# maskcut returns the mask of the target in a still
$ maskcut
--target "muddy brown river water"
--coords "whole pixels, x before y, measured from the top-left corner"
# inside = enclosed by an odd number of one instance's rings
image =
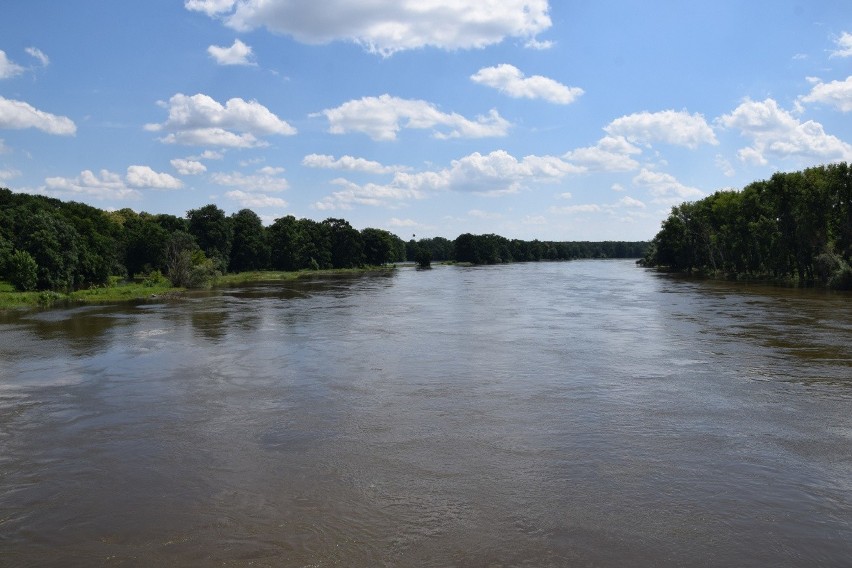
[[[594,566],[852,566],[852,295],[841,293],[680,279],[637,268],[629,261],[580,261],[473,268],[398,269],[394,274],[259,284],[203,293],[181,300],[0,314],[0,562],[1,566],[291,566],[295,567]]]

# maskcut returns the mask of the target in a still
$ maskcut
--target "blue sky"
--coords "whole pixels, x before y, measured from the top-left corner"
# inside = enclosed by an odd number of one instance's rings
[[[267,222],[288,214],[316,219],[343,217],[357,228],[380,227],[407,238],[494,232],[511,238],[562,240],[643,240],[653,237],[672,205],[783,172],[852,158],[852,10],[846,1],[735,1],[696,2],[496,0],[185,0],[104,1],[6,0],[0,10],[0,187],[113,208],[181,215],[211,202],[230,213],[249,207]]]

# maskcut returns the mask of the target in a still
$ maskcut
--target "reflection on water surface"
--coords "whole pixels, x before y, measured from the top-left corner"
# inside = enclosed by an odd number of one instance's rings
[[[347,566],[844,566],[852,555],[852,311],[848,294],[672,279],[616,260],[471,268],[401,269],[391,276],[248,285],[178,301],[1,314],[0,324],[0,529],[4,566],[172,565]]]

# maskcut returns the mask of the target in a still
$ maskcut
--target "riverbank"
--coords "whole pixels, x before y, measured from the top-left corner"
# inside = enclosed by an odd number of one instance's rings
[[[60,305],[115,303],[143,300],[153,297],[178,298],[189,292],[184,288],[173,287],[165,280],[157,283],[128,281],[118,281],[109,286],[99,287],[65,293],[46,291],[18,292],[8,282],[0,281],[0,310],[28,308],[43,308]],[[394,265],[385,267],[370,267],[347,269],[288,271],[255,271],[220,275],[209,284],[212,288],[262,281],[285,281],[301,279],[354,275],[391,271],[395,269]]]
[[[314,270],[286,271],[255,271],[227,274],[218,276],[212,283],[212,287],[219,287],[242,284],[252,282],[286,281],[322,277],[347,276],[375,273],[383,273],[392,271],[396,269],[396,264],[385,266],[371,266],[358,268],[340,269]]]
[[[831,277],[824,279],[815,279],[807,280],[794,276],[779,276],[768,273],[740,273],[704,268],[696,268],[691,270],[677,269],[666,266],[660,266],[648,265],[640,260],[636,265],[670,275],[688,279],[725,281],[774,286],[784,288],[812,288],[836,291],[852,291],[852,271],[847,267],[841,270]]]
[[[138,300],[153,296],[176,295],[184,293],[186,289],[173,287],[167,283],[152,285],[133,282],[121,282],[111,286],[80,290],[69,293],[63,293],[52,291],[37,291],[21,292],[17,291],[7,282],[0,282],[0,310],[27,308],[44,308],[59,305],[108,303]]]

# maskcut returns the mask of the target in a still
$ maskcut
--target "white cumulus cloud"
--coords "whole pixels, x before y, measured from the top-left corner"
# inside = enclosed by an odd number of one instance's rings
[[[284,178],[276,176],[283,170],[259,171],[257,173],[247,175],[240,172],[235,172],[227,173],[219,172],[212,174],[210,178],[213,183],[224,186],[236,187],[243,191],[252,192],[280,192],[286,190],[289,186],[288,181]]]
[[[188,145],[230,147],[257,147],[265,144],[259,137],[271,135],[296,135],[296,129],[278,117],[267,108],[256,101],[246,101],[240,98],[231,98],[223,105],[207,95],[199,94],[188,96],[178,92],[166,103],[160,103],[169,110],[168,120],[161,124],[146,124],[146,130],[157,132],[162,131],[169,133],[161,140],[166,143],[175,143]]]
[[[178,179],[166,173],[158,173],[148,166],[133,165],[128,167],[126,177],[126,181],[129,186],[137,188],[172,189],[180,189],[184,184]]]
[[[84,195],[99,199],[117,199],[138,198],[141,194],[136,190],[128,187],[121,175],[103,169],[97,174],[89,170],[84,170],[77,176],[72,178],[60,177],[50,177],[45,180],[46,186],[50,192],[62,194]]]
[[[244,43],[240,39],[236,39],[231,47],[222,47],[213,45],[209,46],[207,51],[219,65],[244,65],[251,66],[256,64],[251,60],[252,54],[252,48]]]
[[[852,146],[836,137],[825,132],[821,124],[811,120],[802,122],[789,112],[779,107],[775,100],[754,101],[747,99],[731,112],[718,118],[717,122],[724,127],[739,130],[741,135],[752,140],[752,145],[738,151],[738,155],[742,161],[764,165],[768,163],[768,157],[772,156],[782,158],[801,158],[825,161],[852,160]]]
[[[404,200],[425,198],[429,193],[447,191],[471,192],[483,195],[495,196],[518,192],[533,183],[556,182],[568,175],[583,172],[578,168],[555,156],[539,156],[533,155],[518,159],[502,149],[484,155],[476,152],[451,162],[448,168],[413,173],[397,172],[388,184],[371,183],[359,185],[344,179],[334,181],[341,189],[317,203],[315,207],[322,210],[350,208],[354,205],[393,206]]]
[[[492,87],[514,98],[542,99],[557,104],[570,104],[583,94],[583,89],[576,87],[569,87],[549,78],[538,75],[527,77],[517,68],[509,64],[502,64],[496,66],[483,68],[469,78],[474,82]]]
[[[45,180],[47,191],[54,194],[86,195],[98,199],[114,199],[137,198],[141,195],[138,189],[179,189],[184,185],[180,180],[166,173],[158,173],[148,166],[133,165],[128,167],[125,176],[103,169],[97,174],[89,170],[85,170],[75,177],[50,177]]]
[[[817,82],[808,95],[801,97],[800,101],[822,103],[833,107],[843,112],[848,112],[852,111],[852,76],[848,76],[844,81],[834,81],[827,83]]]
[[[356,100],[351,100],[336,108],[324,110],[320,113],[328,119],[330,125],[329,132],[336,134],[344,134],[350,132],[361,132],[376,140],[386,141],[395,140],[401,128],[421,129],[444,128],[434,132],[433,136],[440,139],[455,138],[475,138],[505,136],[508,132],[510,124],[499,115],[496,110],[492,110],[487,117],[481,115],[472,121],[456,113],[444,113],[431,103],[421,100],[403,99],[385,94],[378,97],[366,97]]]
[[[267,146],[266,142],[259,139],[250,133],[239,134],[219,128],[202,128],[200,129],[186,130],[168,134],[160,139],[163,143],[196,146],[214,146],[224,148],[253,148]]]
[[[22,174],[19,170],[8,168],[10,169],[0,169],[0,182],[5,182],[13,178],[18,177]]]
[[[575,205],[561,206],[551,206],[548,211],[554,214],[567,214],[571,215],[580,214],[585,214],[606,213],[611,217],[615,218],[620,222],[631,221],[637,218],[642,218],[648,215],[643,211],[647,207],[645,203],[629,196],[625,196],[613,203],[605,204],[599,204],[591,203]]]
[[[172,159],[170,162],[173,167],[182,175],[196,175],[201,174],[207,171],[207,167],[202,163],[196,160],[186,159]]]
[[[509,37],[535,39],[535,35],[551,27],[548,0],[428,0],[326,0],[322,2],[305,2],[301,0],[185,0],[185,8],[222,19],[229,27],[241,31],[264,27],[273,32],[288,35],[301,42],[309,44],[323,44],[335,41],[355,42],[371,52],[387,56],[399,51],[433,46],[445,50],[480,48],[498,43]]]
[[[74,135],[76,131],[76,126],[70,118],[56,115],[39,110],[25,102],[7,99],[0,96],[0,129],[14,129],[35,128],[54,135]]]
[[[281,198],[270,196],[260,193],[256,193],[239,190],[233,190],[225,193],[226,197],[236,201],[244,208],[260,208],[282,208],[287,206],[287,202]]]
[[[266,166],[257,170],[258,173],[268,176],[275,176],[285,172],[285,168],[281,167],[270,166]]]
[[[220,160],[224,158],[224,153],[220,151],[206,150],[199,155],[186,158],[192,160]]]
[[[673,176],[667,173],[654,171],[644,168],[633,179],[633,183],[638,186],[647,189],[655,198],[652,202],[670,205],[678,204],[686,200],[698,199],[704,196],[704,192],[696,188],[684,185]]]
[[[852,57],[852,34],[844,31],[836,41],[837,49],[831,53],[830,57]]]
[[[322,211],[344,209],[350,209],[355,205],[380,206],[393,207],[402,201],[410,199],[421,199],[426,195],[418,189],[409,186],[418,184],[403,183],[399,184],[394,183],[383,185],[370,183],[363,185],[359,185],[344,179],[336,179],[331,183],[341,188],[314,204],[314,208]]]
[[[693,149],[702,144],[718,145],[718,141],[712,129],[700,113],[690,114],[686,111],[667,110],[653,113],[649,112],[642,112],[624,116],[614,120],[603,129],[612,136],[622,136],[631,142],[646,144],[661,142]]]
[[[504,150],[498,150],[484,155],[476,152],[452,162],[449,168],[442,170],[439,174],[444,181],[442,189],[491,195],[514,193],[523,189],[530,183],[544,183],[557,181],[569,174],[579,174],[582,170],[555,156],[545,156],[529,155],[519,160]],[[413,180],[419,174],[413,174]]]
[[[416,227],[420,224],[411,219],[400,219],[392,216],[388,224],[393,227]]]
[[[0,79],[5,79],[13,77],[23,72],[24,68],[8,59],[8,58],[4,50],[0,50]]]
[[[539,40],[535,38],[532,38],[525,43],[525,47],[536,50],[544,50],[551,49],[555,44],[555,42],[548,40]]]
[[[617,205],[622,207],[643,209],[646,208],[646,204],[643,202],[629,196],[625,196],[617,201]]]
[[[622,136],[606,136],[597,142],[594,146],[579,148],[562,155],[564,159],[590,171],[608,171],[612,172],[637,170],[640,164],[632,156],[641,154],[642,150],[628,141]]]
[[[387,174],[408,169],[403,166],[386,166],[378,162],[356,157],[345,155],[337,159],[331,155],[310,154],[304,157],[301,164],[307,167],[360,172],[375,174]]]
[[[198,11],[203,12],[209,16],[214,16],[223,13],[228,12],[232,10],[236,0],[185,0],[185,8],[191,11]]]

